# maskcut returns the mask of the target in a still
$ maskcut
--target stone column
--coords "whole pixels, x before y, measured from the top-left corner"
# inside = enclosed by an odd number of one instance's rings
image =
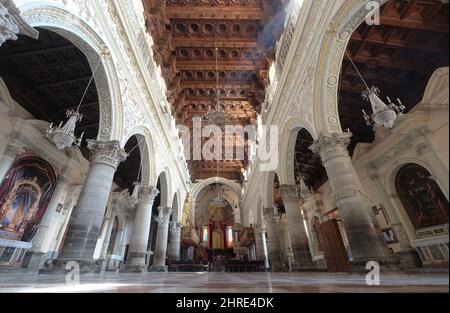
[[[268,254],[270,265],[271,271],[279,271],[283,269],[280,261],[281,255],[280,256],[279,239],[277,233],[277,227],[275,222],[274,213],[274,208],[263,208],[263,215],[264,221],[266,225],[268,240]]]
[[[171,223],[170,232],[170,243],[168,249],[168,255],[169,259],[175,261],[179,261],[180,259],[181,240],[181,236],[182,224],[178,222],[173,222],[175,223]]]
[[[357,267],[365,267],[367,261],[381,261],[389,256],[389,252],[380,233],[377,232],[372,215],[370,202],[364,194],[360,180],[354,168],[347,149],[348,144],[350,143],[351,133],[335,133],[328,135],[321,135],[319,139],[312,145],[310,149],[321,157],[322,161],[327,173],[333,194],[333,201],[338,208],[346,233],[350,246],[353,258],[352,264]]]
[[[139,272],[146,270],[146,263],[147,249],[149,238],[151,224],[153,204],[155,199],[159,192],[155,187],[147,186],[141,186],[139,189],[139,199],[138,206],[134,222],[133,232],[129,255],[127,261],[127,270],[131,270]]]
[[[256,245],[256,256],[258,261],[264,261],[265,268],[268,269],[269,267],[268,255],[266,237],[266,230],[264,226],[262,225],[255,225],[256,237],[255,243]]]
[[[300,200],[297,193],[297,187],[294,185],[281,185],[280,188],[284,205],[286,210],[286,216],[288,231],[291,241],[292,251],[294,258],[293,270],[312,269],[313,267],[313,263],[309,247],[309,243],[300,207]]]
[[[51,255],[47,256],[47,253],[50,249],[52,239],[54,238],[60,224],[59,220],[63,212],[57,212],[58,205],[61,203],[61,199],[66,187],[67,180],[63,177],[61,177],[54,190],[53,194],[46,211],[33,238],[32,243],[31,256],[28,264],[28,268],[41,269],[44,265],[46,259],[51,257]]]
[[[93,140],[88,140],[88,148],[91,152],[91,161],[90,168],[76,207],[74,208],[64,244],[63,249],[56,263],[64,263],[68,261],[77,261],[85,265],[87,269],[92,269],[94,261],[93,256],[99,234],[100,234],[103,220],[111,189],[115,172],[119,164],[126,159],[127,155],[123,149],[121,149],[118,141],[105,142]]]
[[[153,264],[150,271],[158,272],[167,271],[166,261],[167,249],[169,226],[170,217],[173,211],[173,209],[169,207],[158,207],[159,215],[155,218],[158,223],[158,228],[155,248],[155,252]]]
[[[16,158],[22,151],[24,150],[14,145],[14,144],[9,143],[11,144],[8,144],[4,151],[3,155],[0,160],[0,186],[5,176],[6,176],[13,165]]]

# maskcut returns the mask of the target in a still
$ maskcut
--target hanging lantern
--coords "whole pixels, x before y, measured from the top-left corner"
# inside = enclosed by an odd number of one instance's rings
[[[393,127],[398,116],[402,115],[406,107],[401,103],[400,99],[397,99],[398,105],[394,104],[387,96],[388,104],[385,104],[379,97],[380,90],[376,87],[372,86],[363,92],[363,98],[371,103],[372,111],[373,111],[372,115],[367,114],[363,109],[364,117],[368,126],[382,126],[386,128],[391,128]]]
[[[58,150],[62,150],[73,145],[80,146],[84,135],[84,131],[79,138],[76,138],[75,133],[76,123],[81,121],[83,116],[78,111],[68,110],[65,116],[69,118],[64,126],[62,121],[58,127],[54,127],[52,122],[46,132],[46,136],[53,141]]]
[[[356,65],[347,51],[346,53],[348,58],[366,87],[366,89],[362,94],[363,98],[369,102],[370,102],[372,109],[372,114],[370,115],[363,110],[362,111],[365,119],[368,126],[381,126],[387,128],[393,128],[398,117],[403,114],[406,108],[401,102],[400,99],[397,99],[398,105],[392,102],[387,96],[388,104],[386,104],[381,100],[379,96],[380,92],[379,88],[373,86],[369,88],[369,86],[358,69]]]
[[[63,150],[74,145],[79,147],[81,144],[84,135],[84,131],[78,139],[75,135],[76,124],[82,120],[83,116],[80,112],[81,105],[90,87],[101,62],[101,59],[100,59],[94,70],[76,110],[68,110],[66,113],[67,121],[63,126],[63,120],[57,127],[53,127],[53,123],[51,123],[49,127],[46,131],[46,137],[53,141],[58,150]]]

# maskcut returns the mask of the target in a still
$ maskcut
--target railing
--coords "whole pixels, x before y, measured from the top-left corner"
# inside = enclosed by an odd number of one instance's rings
[[[15,241],[15,240],[0,239],[0,266],[13,267],[20,267],[26,252],[32,248],[32,244],[28,242]]]
[[[418,253],[424,265],[448,265],[449,261],[449,224],[440,225],[416,230],[416,234],[418,239],[411,241],[411,245]]]
[[[196,229],[193,227],[184,227],[182,230],[182,241],[185,245],[190,246],[198,246],[200,242],[199,236]]]

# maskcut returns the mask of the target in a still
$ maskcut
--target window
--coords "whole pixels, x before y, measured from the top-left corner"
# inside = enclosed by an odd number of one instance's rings
[[[233,241],[234,243],[233,236],[233,230],[232,226],[228,226],[227,229],[227,234],[226,238],[227,242],[227,246],[228,248],[232,248],[233,246]]]
[[[400,170],[396,178],[396,189],[402,203],[411,221],[416,229],[419,229],[448,223],[449,207],[449,203],[442,191],[430,173],[424,168],[416,164],[408,164]]]

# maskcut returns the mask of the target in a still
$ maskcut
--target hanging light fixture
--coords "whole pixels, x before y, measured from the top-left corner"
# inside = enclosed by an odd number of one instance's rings
[[[296,187],[298,196],[303,199],[307,199],[311,196],[313,192],[312,193],[311,189],[307,186],[306,181],[311,177],[308,175],[300,172],[300,165],[297,161],[297,157],[296,156],[294,157],[295,169],[294,168],[295,175]]]
[[[219,92],[219,81],[218,58],[218,48],[216,44],[215,51],[215,59],[216,81],[216,85],[215,98],[213,102],[213,110],[208,112],[202,116],[202,121],[208,124],[215,125],[219,125],[221,126],[227,123],[232,124],[235,120],[235,118],[224,110],[225,104],[223,101],[220,101]]]
[[[392,128],[395,124],[396,119],[403,114],[406,108],[398,98],[397,100],[398,104],[394,104],[388,96],[387,99],[389,104],[385,104],[380,98],[380,92],[379,88],[374,86],[370,87],[364,79],[350,55],[347,50],[346,54],[357,73],[362,80],[366,88],[362,94],[363,99],[367,100],[371,104],[372,110],[372,114],[370,115],[365,112],[365,110],[362,110],[365,119],[368,126],[382,126],[386,128]]]
[[[80,108],[82,103],[95,76],[97,70],[102,60],[100,59],[93,73],[81,99],[75,111],[69,109],[66,113],[67,121],[64,125],[62,120],[58,127],[54,127],[52,122],[49,127],[46,131],[46,137],[53,141],[58,150],[62,150],[73,145],[80,147],[84,135],[84,131],[79,138],[76,138],[75,133],[76,124],[82,120],[83,116],[80,112]]]

